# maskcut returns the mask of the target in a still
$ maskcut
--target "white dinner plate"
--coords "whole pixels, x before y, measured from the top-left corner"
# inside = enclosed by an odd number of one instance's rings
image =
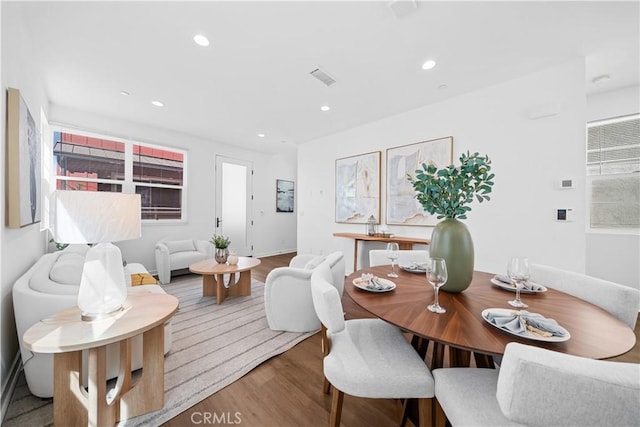
[[[508,284],[500,281],[494,278],[490,280],[492,284],[504,290],[515,292],[516,288],[514,284]],[[535,284],[541,288],[538,290],[533,290],[521,289],[520,293],[539,293],[546,292],[547,288],[543,285]]]
[[[569,340],[571,336],[569,332],[564,328],[560,326],[559,327],[565,334],[565,336],[557,336],[545,337],[532,332],[528,330],[522,334],[515,333],[507,329],[508,328],[501,327],[493,323],[488,320],[487,316],[489,312],[500,315],[507,315],[514,311],[514,309],[494,308],[490,308],[482,311],[482,318],[488,323],[492,326],[500,330],[508,333],[515,336],[519,337],[538,341],[549,342],[563,342]]]
[[[425,274],[426,272],[426,267],[422,266],[418,264],[410,264],[408,265],[400,265],[400,268],[405,271],[412,273],[416,273]]]
[[[382,292],[388,292],[393,290],[396,288],[396,284],[389,280],[382,278],[377,278],[378,282],[385,286],[385,289],[376,289],[372,286],[371,286],[369,282],[360,278],[358,278],[353,280],[353,284],[358,288],[366,291],[379,293]]]

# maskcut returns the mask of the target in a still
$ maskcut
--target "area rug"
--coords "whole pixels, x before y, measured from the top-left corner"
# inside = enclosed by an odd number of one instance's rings
[[[268,328],[264,308],[264,284],[254,280],[252,284],[252,295],[245,297],[232,297],[225,299],[223,304],[217,306],[215,297],[202,297],[202,279],[192,277],[186,280],[180,279],[162,287],[180,300],[179,310],[172,320],[172,347],[165,359],[165,406],[161,410],[120,422],[118,426],[158,426],[235,381],[269,358],[282,353],[313,334],[273,331]],[[52,399],[39,399],[29,394],[23,379],[14,395],[2,426],[42,426],[53,425]]]

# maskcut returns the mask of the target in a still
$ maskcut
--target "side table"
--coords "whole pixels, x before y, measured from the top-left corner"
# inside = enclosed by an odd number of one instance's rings
[[[174,296],[163,294],[128,295],[121,311],[100,320],[88,321],[81,320],[81,310],[76,307],[43,319],[25,332],[23,339],[26,347],[34,352],[54,354],[54,426],[82,425],[97,426],[114,425],[118,421],[161,409],[164,403],[164,323],[173,316],[178,307],[178,301]],[[106,358],[106,345],[120,342],[120,360],[119,373],[113,394],[107,397]],[[143,373],[134,383],[131,376],[131,338],[143,333]],[[82,350],[88,350],[88,391],[82,385]]]

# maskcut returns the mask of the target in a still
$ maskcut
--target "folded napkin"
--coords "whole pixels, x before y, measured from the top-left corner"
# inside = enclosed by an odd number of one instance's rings
[[[496,312],[488,311],[485,318],[491,323],[497,326],[519,335],[523,334],[528,330],[542,336],[547,337],[555,336],[559,337],[563,337],[567,334],[565,332],[554,319],[549,319],[539,314],[530,312],[523,310],[510,310],[507,312]]]
[[[522,290],[537,292],[538,291],[543,291],[544,287],[536,283],[529,281],[525,281],[523,284]],[[493,277],[498,281],[510,285],[515,288],[515,284],[513,282],[508,276],[498,274]]]

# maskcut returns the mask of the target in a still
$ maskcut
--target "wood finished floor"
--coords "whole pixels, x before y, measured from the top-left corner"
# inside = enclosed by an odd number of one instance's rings
[[[322,357],[320,347],[320,337],[318,333],[288,351],[265,362],[237,381],[175,417],[162,426],[177,427],[211,425],[229,425],[238,424],[248,427],[311,427],[328,425],[328,416],[330,408],[330,396],[322,393]],[[400,413],[396,402],[390,399],[367,399],[345,396],[342,415],[342,427],[357,427],[361,426],[376,427],[397,426]],[[261,258],[261,265],[252,271],[254,278],[264,282],[269,271],[277,267],[286,266],[295,253]],[[632,351],[611,360],[640,363],[640,319],[635,329],[636,344]],[[343,304],[347,318],[370,317],[367,312],[361,309],[345,294]]]

